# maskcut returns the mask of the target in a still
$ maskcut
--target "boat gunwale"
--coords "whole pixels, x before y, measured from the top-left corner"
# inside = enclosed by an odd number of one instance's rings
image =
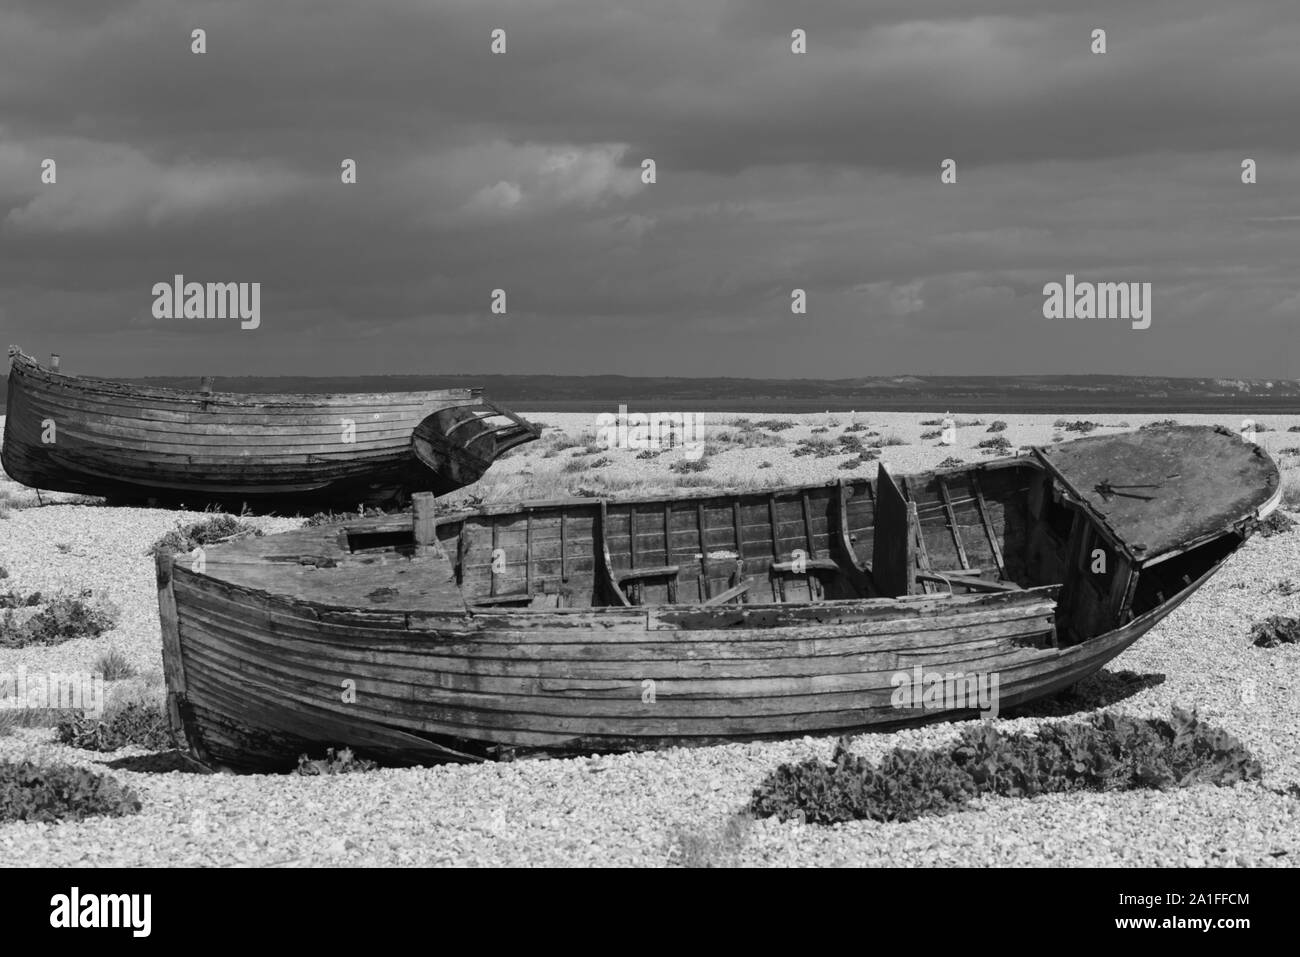
[[[99,392],[120,397],[152,398],[237,408],[258,407],[309,407],[323,404],[360,405],[393,402],[415,405],[458,399],[474,400],[466,404],[478,405],[486,401],[482,387],[402,392],[333,393],[252,393],[188,390],[159,386],[144,386],[97,377],[77,375],[47,368],[16,346],[9,346],[11,380],[42,380],[48,385],[89,393]],[[198,411],[216,411],[211,408]]]
[[[475,608],[471,605],[427,605],[412,607],[390,604],[372,609],[363,609],[347,603],[331,603],[259,587],[222,577],[217,573],[222,562],[212,556],[227,544],[205,547],[205,571],[201,573],[174,563],[189,553],[177,553],[172,556],[172,574],[211,580],[220,586],[284,604],[302,606],[332,615],[355,615],[360,620],[386,615],[394,616],[434,615],[484,626],[517,619],[535,629],[551,615],[560,620],[595,616],[648,624],[656,615],[701,613],[722,616],[743,612],[776,612],[825,608],[839,613],[890,607],[906,608],[951,602],[981,607],[1026,604],[1045,599],[1055,601],[1062,584],[1054,583],[1006,592],[958,594],[952,592],[926,593],[896,597],[825,599],[813,602],[753,602],[742,606],[710,605],[701,602],[631,606],[608,605],[570,608],[504,609]],[[814,626],[819,622],[812,619],[767,627],[734,626],[732,630],[756,630],[768,632],[781,628]],[[418,633],[430,630],[426,628],[410,629],[409,620],[406,629]],[[254,562],[249,564],[258,566],[274,564],[270,562]],[[697,630],[665,628],[664,631]]]
[[[602,502],[609,506],[656,504],[663,505],[712,498],[763,497],[845,486],[870,486],[874,483],[869,478],[837,479],[824,481],[756,488],[730,487],[671,489],[660,495],[615,495],[598,497],[576,496],[543,500],[525,500],[486,504],[460,511],[443,513],[437,516],[437,524],[451,523],[481,516],[497,516],[557,507],[584,506],[598,508]],[[1041,470],[1041,464],[1027,455],[1015,455],[942,470],[937,469],[910,473],[906,476],[967,474],[1004,468],[1025,467]],[[346,531],[366,532],[373,529],[365,522],[396,524],[397,516],[381,516],[344,526]]]
[[[595,513],[604,507],[650,505],[671,508],[675,503],[796,496],[811,490],[872,486],[869,478],[776,486],[768,489],[694,489],[657,494],[594,498],[577,496],[549,500],[499,503],[436,516],[435,526],[454,525],[482,517],[525,516],[539,510],[571,508]],[[396,603],[381,610],[393,613],[446,615],[468,622],[486,623],[516,621],[540,628],[547,619],[560,623],[586,617],[631,621],[644,620],[648,626],[657,614],[702,616],[734,614],[734,607],[709,605],[703,602],[626,606],[596,606],[569,608],[474,608],[459,584],[454,585],[461,601],[419,605]],[[781,610],[824,608],[833,613],[852,613],[853,608],[875,609],[889,602],[902,609],[920,601],[973,597],[953,595],[951,589],[946,593],[926,593],[898,598],[847,598],[799,602],[756,602],[743,605],[747,612],[777,613]],[[349,536],[379,533],[400,533],[412,528],[411,519],[405,515],[368,518],[316,530],[311,533],[327,551],[338,550],[345,556],[353,554],[344,543]],[[207,575],[231,587],[245,588],[286,601],[302,603],[330,614],[366,613],[353,604],[323,602],[315,598],[263,589],[218,576],[222,550],[230,546],[215,546],[207,555],[217,567],[208,569]],[[967,465],[950,471],[967,474],[1022,467],[1041,472],[1061,482],[1073,502],[1073,489],[1037,455],[1018,455]],[[1233,516],[1221,528],[1194,541],[1134,563],[1146,566],[1227,534],[1242,534],[1242,526],[1267,508],[1267,501],[1239,516]],[[1086,501],[1078,502],[1083,513],[1104,535],[1112,530]],[[1042,593],[1045,588],[1059,591],[1063,583],[1051,583],[1018,590],[1011,595]],[[272,565],[267,556],[255,556],[252,561],[231,564]],[[1127,543],[1115,539],[1128,553]],[[404,563],[420,559],[404,557]]]

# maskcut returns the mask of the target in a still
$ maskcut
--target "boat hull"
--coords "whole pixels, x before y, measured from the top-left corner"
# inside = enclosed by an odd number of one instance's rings
[[[1244,476],[1242,493],[1223,506],[1194,500],[1203,471],[1163,472],[1147,498],[1171,515],[1170,501],[1199,509],[1193,539],[1148,555],[1123,533],[1160,528],[1140,510],[1126,518],[1093,505],[1070,480],[1086,468],[1045,469],[1040,457],[1017,457],[895,480],[882,465],[876,478],[755,490],[704,490],[616,500],[571,499],[490,506],[439,517],[432,496],[416,496],[411,513],[246,539],[157,565],[171,719],[202,760],[238,768],[284,768],[301,755],[343,745],[390,764],[502,758],[523,754],[631,751],[757,739],[881,730],[997,713],[1067,688],[1097,671],[1177,608],[1239,549],[1274,496],[1280,478],[1270,458],[1233,435],[1177,429],[1118,441],[1168,448],[1182,441],[1213,456],[1218,470]],[[1109,492],[1127,487],[1128,473],[1117,470],[1095,487]]]
[[[1007,595],[847,602],[774,610],[782,624],[762,629],[674,630],[664,609],[594,609],[570,613],[473,615],[327,611],[162,563],[159,570],[161,603],[175,609],[175,676],[169,675],[173,714],[195,754],[208,763],[253,771],[290,767],[299,755],[343,745],[388,764],[476,760],[525,754],[629,751],[808,735],[880,730],[976,717],[979,707],[898,707],[896,677],[924,673],[998,674],[1000,708],[1020,705],[1068,687],[1099,670],[1175,609],[1213,573],[1213,569],[1159,607],[1126,625],[1071,648],[1052,647],[1054,587]]]
[[[33,488],[100,496],[129,503],[264,508],[354,508],[366,504],[387,504],[416,491],[449,492],[477,478],[484,470],[431,468],[416,456],[412,436],[422,422],[456,409],[492,409],[475,389],[405,393],[341,395],[252,395],[150,388],[66,375],[45,368],[19,353],[13,356],[1,461],[8,476]]]

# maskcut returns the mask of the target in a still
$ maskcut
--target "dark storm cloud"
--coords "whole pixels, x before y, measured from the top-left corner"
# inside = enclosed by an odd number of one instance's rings
[[[1143,372],[1296,376],[1295,193],[1300,126],[1292,121],[1300,27],[1289,1],[1077,3],[1006,0],[791,4],[774,0],[663,0],[659,2],[101,2],[52,5],[23,0],[0,10],[0,326],[10,341],[82,355],[80,371],[535,371],[827,376],[898,372]],[[1155,283],[1156,311],[1150,331],[1042,320],[1042,285],[1066,274]],[[262,281],[264,321],[259,331],[152,320],[150,286],[179,272],[196,281]],[[809,290],[810,315],[791,317],[788,298],[793,286]],[[488,295],[499,286],[509,293],[509,317],[489,316]],[[1261,162],[1259,186],[1239,184],[1242,156]],[[648,155],[659,163],[659,183],[642,185],[638,165]],[[940,160],[958,159],[958,185],[939,185]],[[488,33],[507,29],[509,53],[489,56]],[[59,160],[58,185],[38,182],[43,157]],[[338,183],[343,157],[359,161],[358,185]],[[793,28],[808,30],[810,53],[788,52]],[[1088,52],[1093,27],[1108,30],[1108,54]],[[188,52],[193,28],[207,30],[208,54]]]

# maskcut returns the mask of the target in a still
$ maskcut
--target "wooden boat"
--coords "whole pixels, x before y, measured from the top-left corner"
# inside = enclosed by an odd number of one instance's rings
[[[499,758],[535,752],[605,752],[789,735],[842,733],[972,716],[984,709],[916,699],[899,707],[899,674],[997,675],[1002,709],[1056,692],[1097,671],[1180,605],[1224,563],[1280,500],[1279,471],[1264,451],[1223,430],[1184,427],[1081,439],[1008,459],[894,480],[882,466],[876,478],[808,486],[605,501],[581,498],[433,517],[432,498],[417,495],[413,514],[249,539],[158,563],[159,600],[171,718],[201,761],[239,768],[274,768],[343,744],[388,763]]]
[[[11,346],[8,404],[1,461],[8,476],[30,487],[110,497],[117,500],[202,507],[210,503],[251,507],[327,508],[390,503],[416,490],[443,493],[476,481],[500,454],[539,435],[537,430],[514,414],[487,401],[478,389],[362,394],[238,394],[212,391],[209,379],[196,392],[141,386],[65,374],[43,366]]]

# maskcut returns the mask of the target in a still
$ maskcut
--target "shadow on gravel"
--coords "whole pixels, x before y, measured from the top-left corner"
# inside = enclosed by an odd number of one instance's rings
[[[1060,693],[1022,706],[1006,709],[1003,713],[1003,717],[1061,717],[1108,706],[1163,683],[1167,679],[1163,673],[1140,674],[1129,670],[1114,672],[1103,670]]]
[[[174,750],[159,753],[137,756],[130,756],[103,763],[106,767],[116,770],[123,770],[146,773],[169,773],[174,772],[200,774],[211,774],[215,772],[196,761],[180,750]]]

